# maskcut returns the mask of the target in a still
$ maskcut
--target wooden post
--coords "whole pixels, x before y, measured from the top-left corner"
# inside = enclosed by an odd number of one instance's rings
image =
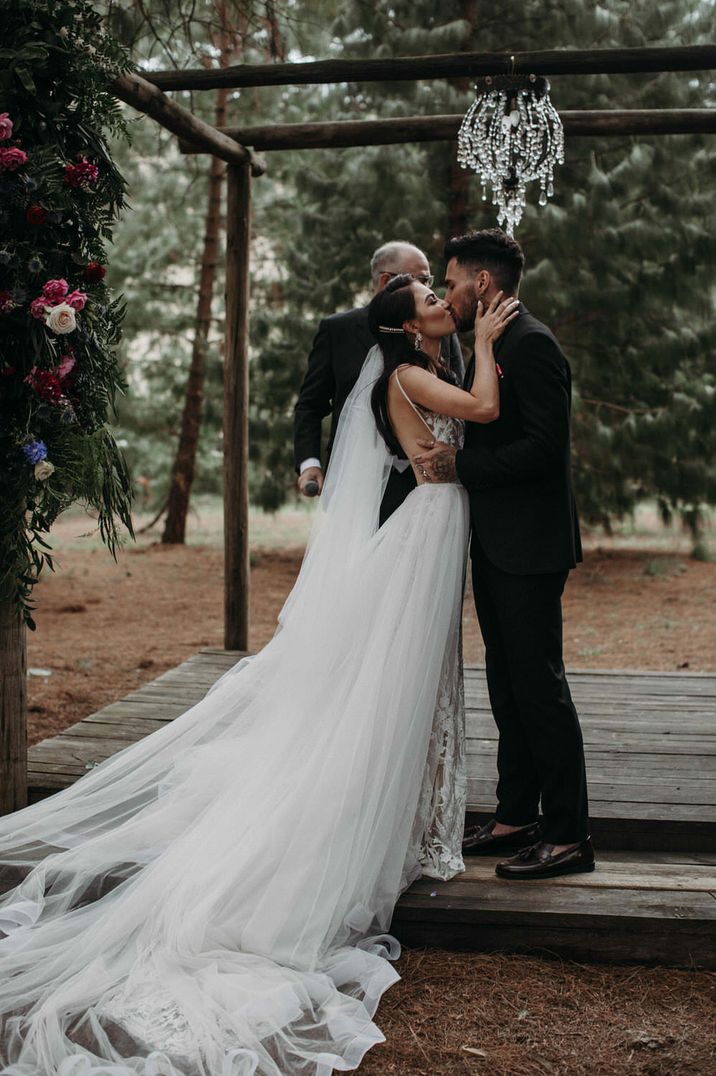
[[[224,457],[225,621],[224,644],[226,649],[247,650],[249,629],[248,440],[248,354],[251,185],[250,167],[248,163],[230,163],[227,170],[227,207],[224,381]]]
[[[27,802],[27,737],[26,714],[26,660],[25,629],[19,609],[8,600],[0,600],[0,814],[6,814],[24,807]]]

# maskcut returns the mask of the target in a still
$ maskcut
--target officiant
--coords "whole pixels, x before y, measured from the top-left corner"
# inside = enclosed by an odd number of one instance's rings
[[[308,359],[308,365],[295,408],[294,419],[294,455],[300,493],[310,495],[316,484],[320,493],[341,410],[356,381],[368,352],[376,342],[368,329],[368,305],[345,312],[332,314],[321,320]],[[372,290],[375,294],[397,275],[407,273],[432,288],[433,278],[426,254],[411,243],[392,240],[379,247],[372,256],[370,266]],[[412,468],[407,460],[396,460],[390,474],[381,507],[380,520],[381,525],[403,501],[416,484]],[[442,357],[462,385],[464,371],[462,355],[457,335],[445,339]],[[330,432],[325,452],[321,451],[322,419],[331,414]]]

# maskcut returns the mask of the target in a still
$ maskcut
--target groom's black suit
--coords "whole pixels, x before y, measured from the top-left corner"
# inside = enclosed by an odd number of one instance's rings
[[[581,559],[581,544],[570,471],[571,375],[569,365],[552,333],[520,304],[520,314],[494,346],[500,370],[500,418],[491,424],[467,423],[464,448],[456,454],[457,475],[469,494],[473,529],[471,547],[476,608],[486,648],[486,672],[492,709],[499,730],[497,820],[506,824],[525,825],[537,819],[540,798],[544,819],[543,839],[555,844],[582,842],[588,835],[588,810],[585,766],[581,730],[565,676],[562,654],[561,597],[569,570]],[[474,375],[474,359],[467,369],[465,385],[470,388]]]
[[[296,471],[300,468],[301,462],[309,458],[321,459],[321,430],[323,418],[331,413],[331,427],[326,453],[329,458],[342,408],[357,380],[368,352],[375,343],[368,327],[368,306],[326,317],[321,321],[309,356],[307,372],[300,390],[294,413],[294,454]],[[391,469],[379,517],[382,524],[416,485],[413,469],[409,466],[403,472]],[[464,368],[458,339],[454,334],[443,344],[443,354],[457,377],[462,380]]]

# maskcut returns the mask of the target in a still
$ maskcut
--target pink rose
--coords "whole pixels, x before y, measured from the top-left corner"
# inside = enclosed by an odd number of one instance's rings
[[[87,294],[78,290],[74,290],[66,296],[65,302],[76,311],[81,311],[84,307],[87,300]]]
[[[16,304],[14,302],[10,291],[6,290],[2,290],[0,293],[0,313],[10,313],[14,308]]]
[[[9,117],[9,113],[3,111],[0,115],[0,140],[4,141],[8,139],[12,136],[13,126],[13,122]]]
[[[15,171],[24,165],[28,159],[27,155],[22,149],[15,147],[4,147],[0,149],[0,170],[5,171]]]
[[[39,297],[30,302],[30,312],[33,317],[42,320],[44,320],[46,312],[49,308],[48,304],[44,297]]]
[[[43,287],[42,292],[43,297],[51,303],[56,303],[62,301],[68,292],[68,283],[64,278],[48,280]]]

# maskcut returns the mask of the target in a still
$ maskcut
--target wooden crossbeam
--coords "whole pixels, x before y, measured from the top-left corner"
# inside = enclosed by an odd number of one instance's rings
[[[383,82],[441,78],[474,77],[514,72],[541,75],[574,75],[709,70],[716,67],[716,44],[693,46],[576,50],[559,50],[505,53],[462,53],[427,56],[329,60],[306,62],[227,66],[221,69],[192,69],[143,72],[146,79],[163,90],[204,90],[226,87],[234,88],[259,86]]]
[[[236,140],[200,119],[170,99],[154,85],[134,72],[128,72],[118,77],[112,85],[112,91],[121,100],[149,116],[193,147],[193,152],[209,153],[230,163],[249,165],[254,176],[265,173],[265,163],[260,160],[251,149],[247,149]]]
[[[229,127],[220,129],[223,134],[259,151],[294,149],[341,148],[356,146],[456,140],[462,118],[459,114],[405,117],[383,120],[367,120],[256,126],[241,128]],[[694,109],[690,110],[637,110],[567,111],[560,114],[566,134],[570,137],[662,134],[716,133],[716,109]],[[202,152],[180,139],[180,149],[186,153]]]

